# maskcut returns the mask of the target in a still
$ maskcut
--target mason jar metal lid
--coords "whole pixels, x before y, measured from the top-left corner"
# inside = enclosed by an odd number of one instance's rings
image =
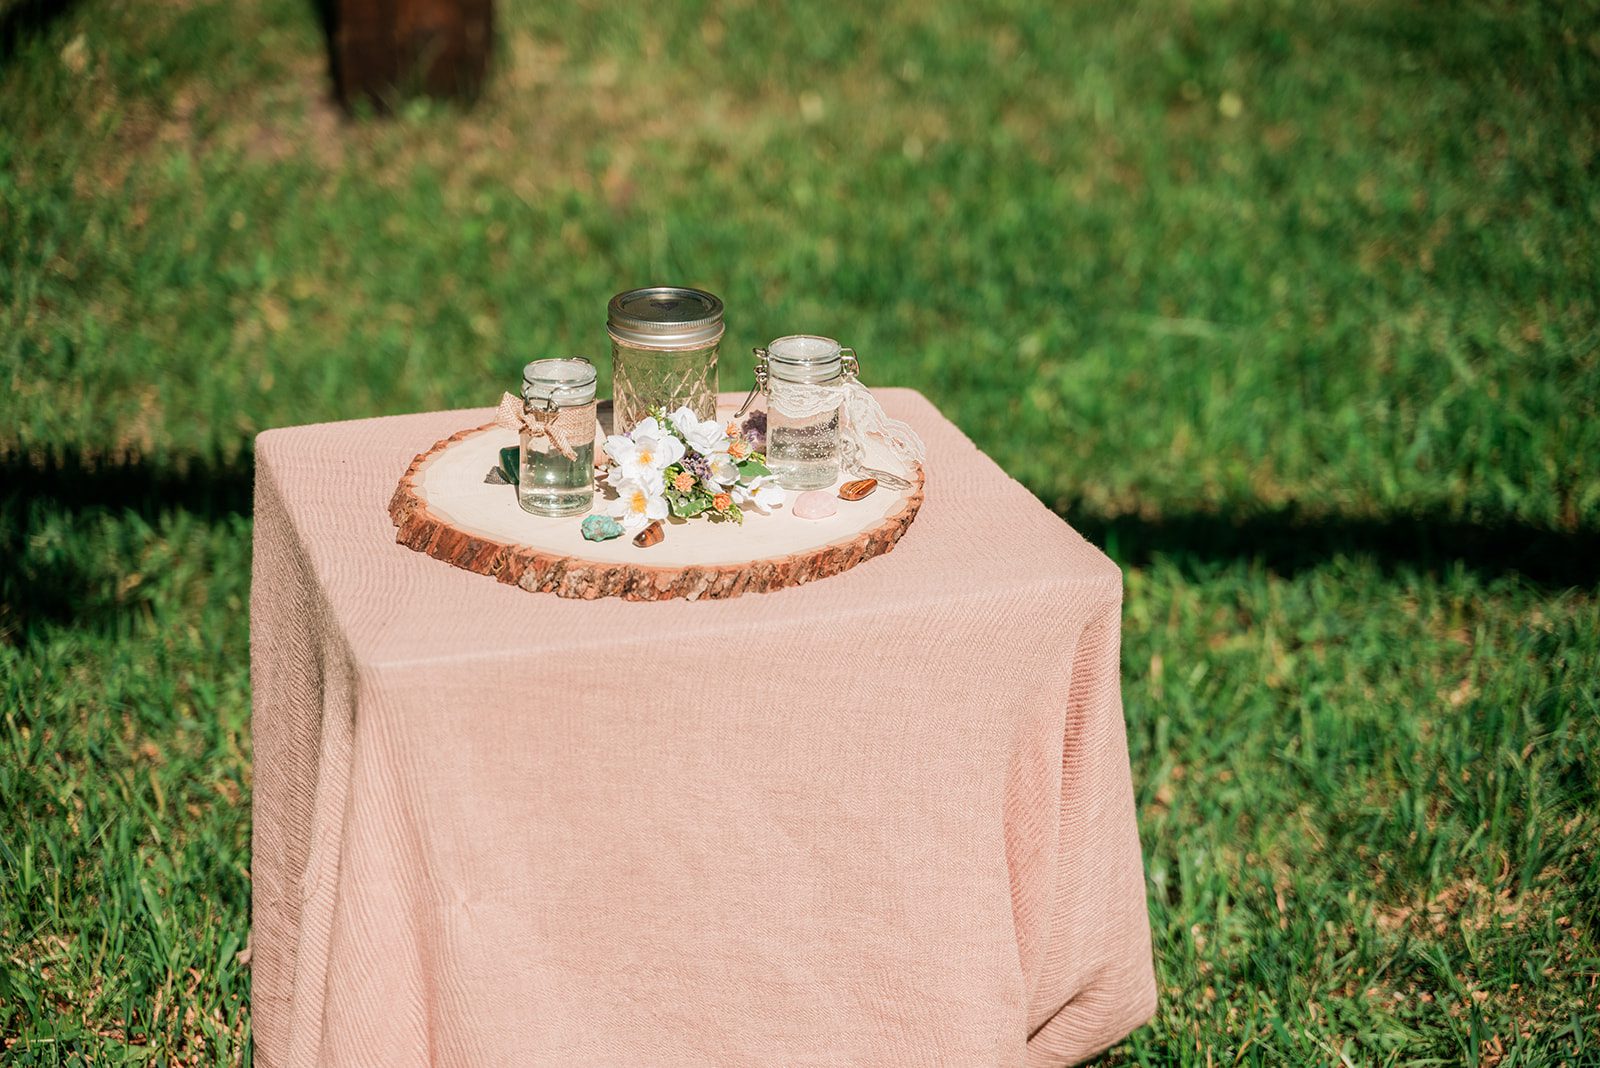
[[[615,340],[632,346],[663,349],[690,349],[708,347],[723,335],[723,302],[715,295],[694,288],[661,286],[636,289],[617,294],[608,305],[608,331]]]
[[[550,401],[560,408],[589,404],[596,397],[596,370],[590,361],[582,357],[541,359],[530,362],[524,366],[522,393],[524,400],[541,404]]]
[[[828,381],[838,376],[842,369],[842,346],[834,339],[812,335],[791,335],[776,339],[767,346],[766,354],[769,373],[780,380],[801,383],[815,383]]]

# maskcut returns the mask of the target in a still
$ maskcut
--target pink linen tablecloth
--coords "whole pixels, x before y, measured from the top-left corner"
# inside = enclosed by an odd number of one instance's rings
[[[885,407],[924,435],[929,452],[926,505],[893,553],[809,586],[715,602],[573,601],[503,585],[397,546],[385,504],[412,456],[455,431],[490,421],[487,408],[272,430],[258,438],[251,629],[254,706],[253,1028],[263,1068],[310,1065],[1065,1065],[1102,1050],[1150,1017],[1155,999],[1148,920],[1119,691],[1120,571],[1034,499],[914,391],[885,390]]]

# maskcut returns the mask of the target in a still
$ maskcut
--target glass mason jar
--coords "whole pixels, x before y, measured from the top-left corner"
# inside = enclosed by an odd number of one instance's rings
[[[791,490],[829,489],[839,478],[841,469],[841,407],[844,395],[845,376],[857,374],[856,353],[830,338],[808,335],[791,335],[774,340],[764,349],[757,349],[757,385],[768,393],[767,464],[781,487]]]
[[[572,516],[586,512],[592,507],[594,492],[594,451],[596,431],[596,370],[586,358],[544,359],[528,363],[524,368],[522,393],[528,424],[521,430],[519,477],[517,491],[519,505],[530,514],[548,517]]]
[[[697,289],[677,287],[650,287],[619,293],[609,303],[607,328],[612,342],[613,374],[614,433],[626,434],[656,406],[670,411],[686,406],[702,419],[715,418],[717,401],[717,356],[724,329],[722,301],[714,295]]]

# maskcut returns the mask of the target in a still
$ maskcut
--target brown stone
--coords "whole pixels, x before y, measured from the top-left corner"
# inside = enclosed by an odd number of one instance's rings
[[[839,491],[839,497],[844,500],[851,501],[857,501],[863,499],[874,491],[878,484],[877,478],[867,478],[849,482],[842,485]]]
[[[664,538],[664,523],[660,520],[654,520],[633,538],[634,545],[644,548],[659,544]]]

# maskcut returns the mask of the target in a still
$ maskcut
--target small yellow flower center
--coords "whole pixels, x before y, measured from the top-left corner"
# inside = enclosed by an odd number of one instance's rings
[[[653,453],[650,449],[646,448],[639,451],[638,458],[641,463],[647,465],[653,465],[654,461],[654,457]]]
[[[642,491],[634,491],[630,503],[630,510],[636,513],[642,513],[646,511],[648,506],[648,499],[646,494]]]

